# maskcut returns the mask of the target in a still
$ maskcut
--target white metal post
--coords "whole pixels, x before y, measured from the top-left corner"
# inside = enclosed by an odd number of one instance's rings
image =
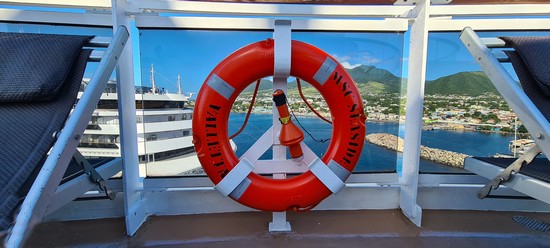
[[[415,225],[420,226],[421,224],[422,209],[417,203],[418,183],[420,148],[424,95],[426,66],[428,29],[427,24],[429,17],[429,12],[430,2],[426,0],[418,2],[414,10],[415,14],[410,30],[410,46],[408,66],[408,74],[405,130],[402,174],[400,178],[401,187],[400,192],[400,207],[402,211]]]
[[[274,65],[273,90],[280,89],[287,93],[287,80],[290,73],[291,43],[291,20],[275,20],[274,38],[275,42],[274,53]],[[279,120],[279,116],[276,110],[275,104],[273,104],[273,160],[286,160],[286,147],[281,145],[279,139],[281,124]],[[273,212],[273,220],[269,224],[269,231],[272,232],[291,231],[291,227],[290,223],[286,221],[286,212]],[[282,179],[286,178],[286,174],[273,174],[274,179]]]
[[[145,220],[147,216],[144,205],[144,199],[142,194],[143,186],[143,182],[139,175],[136,116],[135,97],[133,52],[132,35],[127,44],[120,57],[116,72],[119,119],[120,132],[121,136],[121,153],[123,160],[123,182],[126,229],[127,235],[133,235]],[[127,4],[126,0],[112,0],[113,26],[115,30],[118,25],[124,25],[130,29],[131,25],[131,18],[126,13],[126,8]]]

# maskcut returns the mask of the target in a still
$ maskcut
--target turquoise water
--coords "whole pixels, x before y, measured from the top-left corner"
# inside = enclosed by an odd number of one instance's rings
[[[431,130],[433,131],[422,131],[422,145],[466,154],[474,156],[489,156],[498,153],[508,153],[508,143],[513,139],[513,135],[507,135],[462,131]],[[354,172],[388,172],[395,171],[398,164],[402,163],[401,154],[369,143],[365,143],[360,159]],[[265,131],[271,127],[272,115],[252,114],[245,130],[238,136],[234,140],[238,147],[237,156],[242,155]],[[316,140],[329,139],[332,132],[332,126],[318,118],[310,117],[298,117],[299,122]],[[396,123],[367,122],[367,133],[388,133],[404,137],[404,127]],[[421,159],[420,166],[421,172],[432,173],[462,173],[466,171],[438,164]],[[324,153],[330,141],[324,143],[316,142],[305,132],[305,142],[319,157]],[[236,132],[242,124],[246,114],[231,114],[229,125],[229,134]],[[262,159],[270,158],[268,153]]]

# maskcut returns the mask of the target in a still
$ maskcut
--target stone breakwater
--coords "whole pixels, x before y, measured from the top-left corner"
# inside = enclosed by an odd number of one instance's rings
[[[458,168],[463,168],[464,164],[464,158],[469,156],[465,154],[439,149],[421,146],[420,152],[421,152],[420,158],[428,160],[440,164],[442,164]],[[404,143],[403,139],[391,134],[383,133],[375,133],[366,135],[366,140],[370,143],[392,150],[400,152],[403,152]]]

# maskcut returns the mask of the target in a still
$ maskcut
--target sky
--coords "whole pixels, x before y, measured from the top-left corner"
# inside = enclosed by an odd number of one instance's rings
[[[139,30],[132,28],[134,47],[136,85],[150,86],[151,64],[155,69],[155,79],[157,86],[171,92],[177,92],[177,74],[181,74],[181,85],[185,93],[197,93],[211,70],[228,55],[245,45],[272,37],[272,32],[264,31],[226,31],[204,30]],[[338,60],[345,68],[352,68],[359,65],[370,65],[387,70],[399,77],[406,77],[408,51],[408,33],[326,32],[292,32],[292,39],[299,40],[317,46]],[[428,43],[428,54],[426,79],[430,80],[464,71],[480,71],[481,69],[459,40],[457,31],[444,33],[430,33]],[[54,33],[77,34],[90,34],[102,36],[112,36],[112,31],[107,28],[89,28],[26,24],[17,24],[1,23],[0,32]],[[479,33],[481,37],[498,36],[506,33]],[[92,64],[88,71],[93,71],[96,67]],[[87,72],[87,77],[92,76]],[[538,35],[550,33],[538,33]]]
[[[143,84],[147,85],[150,81],[152,63],[155,69],[155,82],[164,84],[171,90],[172,85],[176,86],[177,73],[181,73],[182,85],[185,91],[197,92],[200,86],[213,68],[227,56],[245,45],[272,37],[272,32],[226,31],[182,30],[144,30],[140,32],[141,56],[141,65]],[[401,74],[402,67],[401,58],[403,43],[403,34],[395,33],[339,33],[297,32],[292,34],[292,38],[317,46],[340,61],[343,65],[349,68],[360,65],[374,65],[380,68],[386,69],[397,75]]]
[[[155,72],[155,81],[170,91],[177,89],[177,74],[181,73],[183,91],[197,93],[200,87],[212,69],[226,57],[243,46],[272,37],[272,32],[246,31],[183,30],[140,30],[140,47],[142,84],[150,86],[151,65],[154,64]],[[385,69],[399,77],[407,77],[407,59],[409,51],[408,42],[408,33],[353,32],[349,33],[333,32],[292,32],[292,39],[299,40],[317,46],[335,58],[346,68],[353,68],[360,65],[367,65]],[[429,40],[426,79],[432,80],[464,71],[481,71],[480,67],[460,41],[458,32],[449,32],[445,33],[430,33]],[[481,36],[495,36],[495,33],[480,33]]]

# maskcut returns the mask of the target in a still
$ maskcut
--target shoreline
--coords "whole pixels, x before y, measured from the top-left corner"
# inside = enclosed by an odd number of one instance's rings
[[[366,122],[385,123],[394,123],[398,124],[401,122],[398,120],[385,120],[369,119],[367,116]],[[312,113],[308,114],[300,113],[294,113],[294,115],[298,117],[311,118],[318,118],[318,116]],[[254,112],[250,114],[253,115],[272,115],[272,113],[262,113],[264,112],[256,113],[258,112],[254,113]],[[245,114],[245,116],[247,112],[245,111],[241,111],[237,112],[232,112],[230,113],[241,114]],[[331,117],[329,116],[323,116],[326,118]]]
[[[440,149],[421,146],[420,149],[420,157],[426,160],[456,168],[464,168],[464,159],[470,155]],[[383,147],[387,149],[403,153],[404,140],[401,138],[391,134],[385,133],[373,133],[365,136],[365,140],[370,143],[379,146]]]
[[[481,130],[459,129],[440,129],[438,130],[453,131],[471,132],[484,133],[491,133],[505,135],[512,135],[515,133],[511,132],[495,131],[485,130]],[[367,116],[366,122],[377,123],[392,123],[399,124],[401,120],[385,120],[369,119]],[[294,114],[298,117],[311,118],[318,118],[317,115],[313,114],[314,113],[309,114],[297,113],[299,114]],[[250,113],[253,115],[271,115],[271,113]],[[529,137],[529,133],[517,133],[523,137]],[[425,128],[430,126],[430,124],[427,124],[423,123],[422,128]],[[231,113],[242,114],[246,114],[246,112],[233,112]],[[471,123],[463,123],[463,125],[468,125]],[[425,130],[431,131],[434,129],[426,129]]]

